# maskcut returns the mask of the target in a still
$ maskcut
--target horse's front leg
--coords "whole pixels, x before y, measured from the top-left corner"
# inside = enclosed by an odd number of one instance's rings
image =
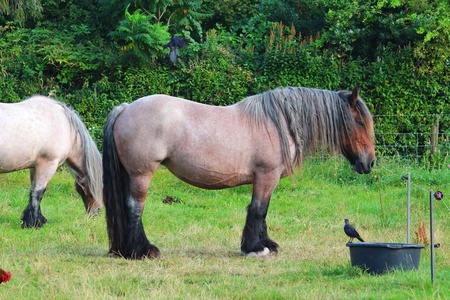
[[[40,203],[42,199],[49,181],[52,177],[56,171],[57,164],[48,163],[44,166],[38,165],[40,166],[34,168],[30,168],[30,178],[31,184],[29,198],[29,202],[26,208],[23,212],[22,217],[22,228],[33,228],[31,227],[39,228],[43,226],[48,220],[43,216],[41,212]]]
[[[253,193],[251,202],[247,209],[247,216],[241,243],[241,251],[246,255],[250,257],[268,257],[269,253],[278,251],[278,244],[270,239],[267,232],[266,217],[272,193],[279,181],[279,176],[275,174],[271,176],[261,176],[256,179],[253,185]]]
[[[45,191],[45,189],[36,190],[31,187],[29,197],[29,202],[26,208],[23,212],[22,217],[22,228],[33,228],[31,227],[39,228],[43,226],[48,220],[41,214],[40,203]]]

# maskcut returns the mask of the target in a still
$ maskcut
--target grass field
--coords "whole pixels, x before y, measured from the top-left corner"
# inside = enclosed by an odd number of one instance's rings
[[[369,275],[351,266],[348,249],[345,245],[348,240],[343,231],[344,218],[349,218],[367,242],[406,242],[406,183],[397,176],[410,172],[414,183],[412,191],[412,242],[421,218],[428,229],[428,194],[420,188],[439,190],[450,194],[450,169],[428,171],[417,167],[391,163],[385,165],[390,171],[376,168],[371,175],[360,176],[351,171],[349,164],[340,160],[331,160],[317,164],[307,163],[302,173],[282,180],[273,195],[267,219],[270,237],[280,244],[279,255],[269,260],[250,259],[240,255],[240,240],[245,218],[245,210],[250,200],[251,186],[244,186],[228,190],[210,191],[198,189],[181,182],[164,169],[157,171],[151,186],[144,214],[144,226],[149,240],[162,250],[162,257],[154,260],[133,261],[108,256],[108,242],[104,216],[86,217],[81,199],[73,189],[73,181],[66,170],[59,171],[52,180],[42,201],[42,212],[49,222],[40,230],[20,229],[20,216],[28,201],[28,171],[0,175],[0,267],[12,273],[12,280],[0,286],[0,299],[282,299],[443,299],[450,298],[450,255],[448,251],[450,227],[450,213],[441,201],[435,203],[435,241],[442,244],[436,251],[436,283],[431,285],[429,249],[423,250],[419,270],[406,272],[398,271],[383,275]],[[166,196],[172,196],[181,201],[171,205],[162,203]]]

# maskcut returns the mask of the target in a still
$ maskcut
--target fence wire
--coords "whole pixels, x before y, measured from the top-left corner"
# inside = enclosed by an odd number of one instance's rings
[[[394,156],[407,159],[419,159],[425,156],[447,156],[450,151],[450,145],[449,141],[450,129],[449,131],[450,118],[450,114],[430,115],[375,115],[374,119],[377,154],[383,156],[389,157]]]

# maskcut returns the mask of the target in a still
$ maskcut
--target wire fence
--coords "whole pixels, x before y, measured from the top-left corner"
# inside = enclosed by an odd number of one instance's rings
[[[450,152],[450,145],[449,138],[450,132],[449,128],[450,122],[450,114],[422,115],[418,114],[416,115],[375,115],[374,118],[376,143],[376,148],[379,156],[390,157],[396,157],[408,159],[421,159],[425,157],[438,157],[445,159]]]

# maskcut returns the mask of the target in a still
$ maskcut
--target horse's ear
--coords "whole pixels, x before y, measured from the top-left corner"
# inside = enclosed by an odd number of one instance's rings
[[[353,90],[352,93],[349,103],[352,106],[350,107],[354,107],[356,104],[357,100],[359,96],[360,86],[358,83]]]

